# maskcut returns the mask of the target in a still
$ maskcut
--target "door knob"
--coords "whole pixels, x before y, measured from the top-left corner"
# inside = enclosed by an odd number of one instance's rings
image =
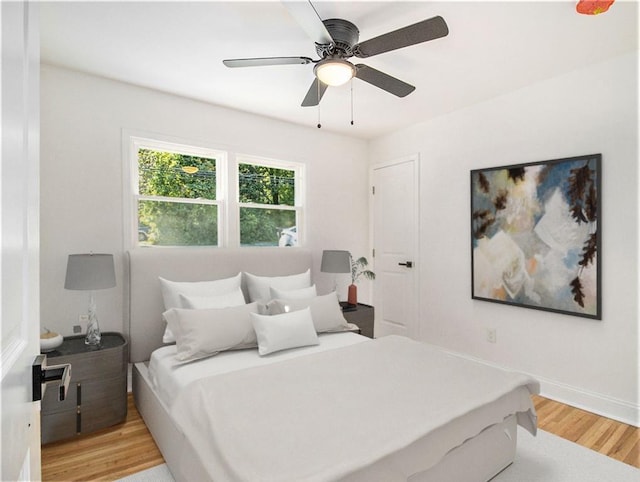
[[[412,268],[413,264],[413,262],[411,261],[407,261],[403,263],[402,262],[397,264],[401,266],[406,266],[408,268]]]

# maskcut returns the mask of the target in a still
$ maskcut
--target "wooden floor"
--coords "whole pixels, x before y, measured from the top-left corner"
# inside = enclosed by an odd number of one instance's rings
[[[533,396],[534,403],[538,416],[538,427],[543,430],[549,432],[610,457],[636,467],[640,468],[640,429],[632,426],[603,417],[551,400],[538,396]]]
[[[127,419],[123,424],[69,441],[52,443],[42,447],[42,481],[64,481],[115,480],[165,462],[134,405],[131,394],[129,394],[128,414]],[[538,425],[541,429],[604,454],[615,459],[640,468],[640,429],[618,422],[541,397],[534,396],[534,402],[538,415]]]
[[[55,442],[42,446],[42,481],[84,481],[97,480],[110,481],[119,479],[136,472],[164,463],[162,456],[134,404],[132,394],[128,394],[128,411],[126,421],[113,427],[66,441]]]

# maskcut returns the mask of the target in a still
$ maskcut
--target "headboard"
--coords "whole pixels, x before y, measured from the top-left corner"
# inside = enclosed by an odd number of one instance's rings
[[[163,345],[162,338],[165,327],[162,317],[164,307],[158,276],[174,281],[197,281],[212,280],[230,277],[246,271],[260,276],[278,276],[301,273],[312,267],[311,251],[300,248],[201,248],[140,248],[129,251],[125,259],[124,329],[129,338],[131,363],[148,360],[153,350]],[[246,298],[246,289],[243,278],[243,288]]]

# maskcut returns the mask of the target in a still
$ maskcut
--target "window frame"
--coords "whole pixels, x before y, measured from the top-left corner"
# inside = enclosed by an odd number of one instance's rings
[[[241,208],[248,208],[281,210],[294,211],[295,213],[297,236],[298,234],[298,242],[296,247],[300,247],[305,245],[304,234],[304,204],[305,197],[304,192],[305,164],[299,162],[278,160],[272,158],[243,154],[239,154],[235,156],[234,171],[234,188],[235,192],[234,201],[235,206],[229,208],[234,212],[236,220],[234,232],[237,236],[237,246],[241,246],[240,241],[240,212]],[[294,205],[280,205],[240,202],[239,173],[239,168],[240,164],[248,164],[278,169],[289,170],[294,171]]]
[[[217,206],[218,216],[218,244],[209,246],[219,247],[223,246],[226,233],[226,187],[228,183],[226,174],[228,153],[221,149],[215,149],[179,140],[163,140],[148,136],[130,135],[126,136],[129,140],[128,156],[129,162],[129,169],[124,171],[129,173],[129,180],[124,184],[130,186],[127,195],[128,202],[125,202],[125,221],[125,237],[125,246],[133,248],[148,247],[161,248],[184,247],[199,247],[197,246],[148,246],[140,245],[138,239],[138,203],[145,200],[165,202],[174,202]],[[216,163],[216,200],[160,196],[141,195],[139,191],[139,176],[138,153],[140,149],[145,149],[215,159]]]
[[[204,246],[150,246],[140,245],[138,239],[138,204],[140,200],[164,201],[216,205],[218,209],[218,243],[215,247],[240,247],[240,209],[243,207],[265,209],[278,209],[295,211],[298,240],[297,247],[305,246],[306,164],[296,161],[286,161],[250,154],[240,154],[231,149],[220,147],[214,148],[200,142],[127,129],[122,129],[122,158],[125,164],[123,171],[123,234],[125,250],[139,248],[159,248],[163,249],[180,248],[200,248]],[[138,149],[148,149],[216,159],[216,200],[209,200],[140,195],[139,190]],[[239,203],[239,164],[250,164],[294,171],[294,205],[267,205],[256,203]]]

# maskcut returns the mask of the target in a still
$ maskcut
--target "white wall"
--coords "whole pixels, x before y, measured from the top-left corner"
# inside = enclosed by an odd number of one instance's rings
[[[122,327],[123,192],[122,129],[140,130],[207,144],[214,148],[225,148],[245,154],[302,162],[307,165],[307,204],[306,215],[308,247],[313,250],[315,271],[313,275],[321,290],[326,291],[334,285],[332,275],[318,273],[322,249],[346,249],[359,256],[365,254],[368,247],[368,169],[365,142],[319,130],[314,126],[302,127],[118,82],[44,65],[41,74],[41,301],[42,325],[69,336],[81,313],[87,313],[88,292],[63,290],[67,254],[93,251],[115,254],[118,288],[96,292],[99,318],[102,331],[123,331]],[[347,277],[340,277],[338,286],[342,299],[346,298]],[[360,291],[363,303],[369,301],[365,289]]]
[[[542,381],[543,392],[552,397],[639,425],[638,317],[639,199],[638,176],[638,57],[636,52],[549,80],[384,137],[370,144],[370,159],[372,164],[415,153],[421,156],[421,336],[425,340],[471,356],[533,374]],[[602,292],[603,317],[601,321],[471,300],[470,264],[469,173],[471,169],[560,158],[602,152],[602,207],[603,252],[599,257],[603,267]],[[497,344],[485,342],[485,328],[497,328]]]

